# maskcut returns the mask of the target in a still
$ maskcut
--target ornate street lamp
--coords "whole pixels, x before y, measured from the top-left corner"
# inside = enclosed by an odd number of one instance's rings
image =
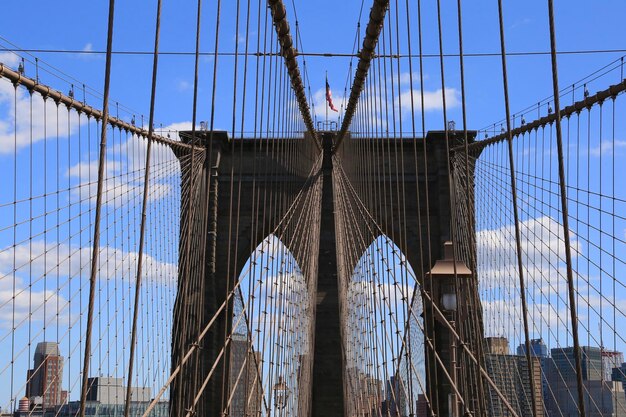
[[[275,406],[278,410],[282,410],[286,407],[288,398],[290,393],[288,388],[282,377],[283,376],[279,376],[278,382],[274,385],[273,389],[274,397],[274,402]]]
[[[463,303],[463,299],[457,299],[457,288],[463,297],[464,280],[471,278],[471,271],[462,261],[454,259],[454,250],[452,242],[444,242],[444,258],[437,261],[430,271],[426,274],[425,283],[426,289],[432,300],[433,304],[437,306],[445,318],[435,313],[434,308],[425,308],[425,312],[431,317],[426,322],[428,337],[436,341],[436,353],[447,366],[450,382],[435,365],[432,370],[439,375],[439,387],[430,386],[431,392],[439,391],[440,402],[434,411],[441,415],[452,417],[459,417],[459,401],[452,386],[457,386],[457,341],[448,326],[456,330],[456,322],[460,303]]]

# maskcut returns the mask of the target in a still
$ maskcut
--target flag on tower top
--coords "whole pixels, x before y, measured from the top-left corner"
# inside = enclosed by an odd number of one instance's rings
[[[334,106],[332,99],[332,94],[327,78],[326,81],[326,99],[331,110],[338,112],[338,111]]]

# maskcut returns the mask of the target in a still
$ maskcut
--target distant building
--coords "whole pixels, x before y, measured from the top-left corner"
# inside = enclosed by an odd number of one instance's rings
[[[364,394],[364,399],[363,403],[364,405],[363,414],[358,415],[365,415],[378,416],[379,414],[383,399],[382,381],[372,376],[362,374],[361,385],[361,390]]]
[[[530,347],[531,355],[541,358],[545,358],[549,357],[548,353],[548,349],[547,345],[543,341],[543,339],[530,339]],[[517,351],[517,355],[522,356],[526,356],[526,346],[524,342],[518,346]]]
[[[426,396],[423,394],[418,394],[418,397],[416,403],[416,417],[428,417],[429,407],[429,405]]]
[[[384,404],[386,409],[387,414],[383,414],[383,415],[391,417],[404,417],[408,416],[408,406],[406,394],[406,388],[403,383],[402,378],[398,375],[390,377],[386,385],[385,396],[385,400]],[[383,413],[385,412],[383,407]]]
[[[124,417],[124,412],[126,393],[122,378],[100,377],[88,378],[88,386],[85,417]],[[30,403],[30,410],[23,412],[18,410],[13,417],[74,417],[78,414],[80,407],[80,401],[68,402],[64,399],[62,404],[57,404],[53,407],[49,406],[43,407],[31,398]],[[130,415],[135,416],[142,415],[151,402],[151,389],[146,387],[132,387],[131,392]],[[149,416],[154,417],[167,417],[169,413],[169,406],[167,402],[159,402]],[[65,393],[63,398],[68,397]]]
[[[485,340],[486,348],[486,352],[493,354],[502,355],[508,355],[510,352],[508,339],[504,337],[486,337]]]
[[[92,401],[104,404],[114,405],[125,404],[126,394],[127,388],[124,386],[122,378],[105,377],[93,377],[88,379],[87,401]],[[151,389],[148,387],[131,387],[131,402],[141,402],[150,401],[151,397]]]
[[[581,346],[582,366],[582,378],[584,382],[590,380],[594,381],[601,380],[603,375],[602,370],[603,366],[601,349],[599,347]],[[576,381],[576,373],[574,347],[566,347],[564,348],[555,348],[551,350],[551,354],[556,370],[565,381]]]
[[[533,356],[532,378],[529,378],[527,356],[510,355],[508,342],[507,338],[494,337],[485,339],[486,350],[485,359],[486,370],[502,394],[518,416],[523,417],[544,417],[542,372],[539,358]],[[492,387],[487,385],[488,395],[487,402],[490,417],[500,417],[513,415],[505,404],[501,397]],[[536,401],[536,407],[534,413],[532,408],[533,389]]]
[[[347,368],[347,375],[351,400],[350,409],[352,414],[360,416],[379,416],[381,412],[381,408],[383,401],[383,396],[382,381],[355,367]]]
[[[602,352],[602,369],[605,381],[612,381],[612,374],[614,368],[619,368],[623,364],[624,360],[624,354],[621,352],[608,350],[603,348],[601,352]]]
[[[40,342],[37,345],[34,355],[34,368],[27,370],[26,396],[31,402],[31,408],[35,408],[35,406],[44,410],[63,404],[67,401],[67,392],[62,390],[63,362],[63,358],[60,354],[58,343],[52,342]]]
[[[234,417],[242,417],[257,416],[261,410],[262,400],[261,372],[260,369],[261,353],[253,351],[249,342],[246,336],[234,335],[231,344],[231,356],[229,378],[230,393],[234,393],[231,402],[229,416]]]
[[[546,371],[547,361],[549,357],[549,351],[547,345],[543,341],[543,339],[530,339],[530,348],[531,356],[538,358],[541,372],[541,380],[544,404],[547,401],[546,396],[550,391]],[[517,347],[517,355],[522,356],[526,356],[526,346],[524,342]]]
[[[622,384],[618,381],[606,381],[605,376],[602,348],[585,346],[581,348],[581,362],[586,417],[602,417],[606,416],[619,417],[626,417],[626,399]],[[577,383],[574,349],[573,347],[551,349],[552,358],[548,360],[546,370],[550,391],[546,397],[546,408],[550,416],[578,416]]]
[[[125,404],[107,404],[96,401],[87,401],[85,405],[85,417],[124,417]],[[80,401],[72,401],[67,404],[57,408],[54,412],[50,411],[43,417],[75,417],[79,415],[80,405]],[[159,401],[148,415],[150,417],[169,417],[169,402],[165,401]],[[150,404],[149,400],[139,402],[131,402],[129,415],[134,417],[143,415],[143,414]],[[17,417],[27,417],[29,414],[25,414]]]
[[[626,363],[622,363],[619,367],[616,367],[612,369],[612,371],[611,380],[621,382],[624,390],[626,391]]]

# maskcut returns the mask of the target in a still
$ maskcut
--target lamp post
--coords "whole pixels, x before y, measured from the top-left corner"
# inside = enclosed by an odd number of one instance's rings
[[[426,355],[428,359],[428,388],[430,401],[436,415],[444,417],[459,417],[459,400],[453,386],[458,388],[457,379],[457,342],[449,327],[455,330],[460,308],[464,303],[464,293],[458,289],[464,288],[463,281],[471,276],[471,271],[462,261],[454,259],[454,250],[452,242],[444,242],[444,257],[436,262],[430,271],[426,273],[424,285],[425,291],[429,294],[433,305],[426,299],[424,313],[426,335],[432,342],[434,346],[434,353],[426,343]],[[435,354],[447,368],[445,371],[439,366]],[[443,314],[437,313],[435,307]]]
[[[283,376],[279,376],[278,381],[273,387],[274,399],[274,403],[276,408],[279,412],[286,407],[288,398],[290,393],[288,388],[282,377]]]

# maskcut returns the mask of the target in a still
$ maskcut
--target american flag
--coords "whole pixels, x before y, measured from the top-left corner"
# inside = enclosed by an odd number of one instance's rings
[[[332,93],[327,78],[326,81],[326,99],[331,110],[338,112],[338,111],[334,106],[332,99]]]

